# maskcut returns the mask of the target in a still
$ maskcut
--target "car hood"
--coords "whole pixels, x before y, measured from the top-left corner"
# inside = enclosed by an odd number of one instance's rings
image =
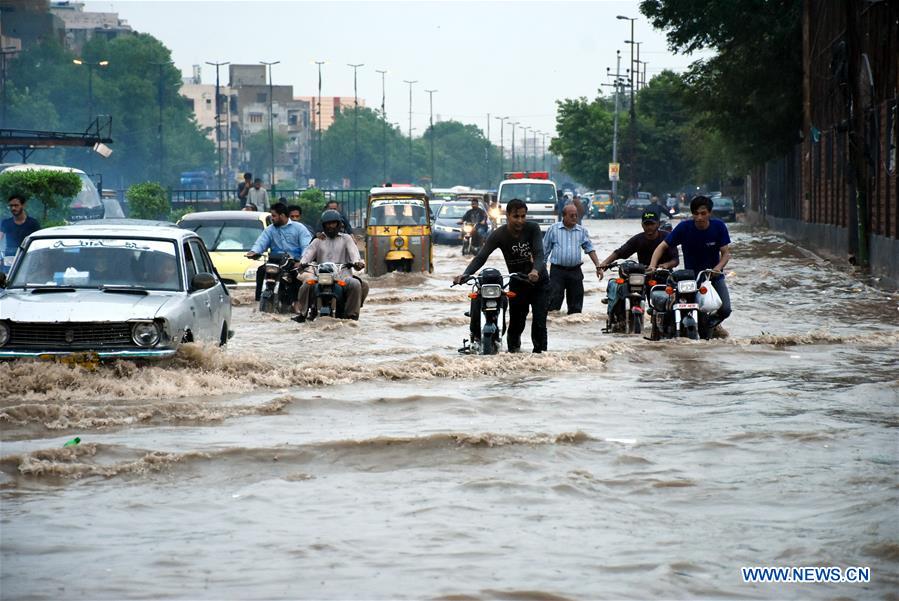
[[[157,317],[167,303],[179,297],[179,293],[165,292],[150,292],[147,296],[119,293],[102,292],[98,290],[79,290],[75,292],[61,292],[34,294],[29,290],[8,290],[0,298],[0,318],[23,322],[122,322],[132,319],[151,319]]]

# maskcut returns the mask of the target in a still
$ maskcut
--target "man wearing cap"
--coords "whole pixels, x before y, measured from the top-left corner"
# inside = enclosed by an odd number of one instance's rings
[[[554,223],[546,232],[543,239],[544,252],[551,265],[550,278],[550,297],[548,311],[556,311],[561,310],[563,299],[567,297],[568,315],[582,312],[584,289],[583,285],[582,256],[585,252],[589,256],[596,267],[597,277],[601,279],[602,274],[596,253],[589,238],[587,230],[578,224],[578,209],[573,203],[562,208],[562,221]]]
[[[621,246],[610,254],[598,267],[601,273],[605,271],[612,262],[618,259],[625,259],[636,253],[638,262],[644,265],[649,265],[654,251],[665,238],[659,233],[660,215],[655,211],[644,211],[642,218],[643,232],[632,237]],[[680,264],[676,248],[671,247],[663,254],[659,268],[671,269]]]

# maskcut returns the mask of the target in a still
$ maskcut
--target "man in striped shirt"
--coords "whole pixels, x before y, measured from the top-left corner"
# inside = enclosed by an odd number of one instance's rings
[[[573,203],[563,207],[562,221],[554,223],[546,232],[543,241],[545,255],[551,263],[550,280],[550,292],[549,311],[561,310],[563,299],[567,297],[568,314],[580,313],[582,310],[584,291],[583,285],[582,254],[586,252],[596,267],[597,277],[601,279],[601,272],[598,258],[590,240],[588,231],[578,224],[578,209]]]

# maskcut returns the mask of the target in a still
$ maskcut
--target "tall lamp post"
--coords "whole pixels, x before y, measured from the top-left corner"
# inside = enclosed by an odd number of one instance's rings
[[[502,180],[504,176],[505,163],[504,162],[504,122],[509,119],[509,116],[501,117],[497,116],[495,119],[499,120],[501,124],[501,145],[500,168],[500,180]]]
[[[528,132],[533,129],[530,127],[523,127],[524,133],[523,148],[524,170],[527,171],[529,170],[529,161],[527,152],[528,150]]]
[[[381,104],[382,130],[382,184],[387,183],[387,126],[386,105],[385,101],[386,97],[385,79],[388,72],[387,70],[376,70],[376,72],[381,74],[382,82],[382,100]]]
[[[88,122],[91,123],[94,117],[92,88],[92,75],[94,67],[106,67],[110,63],[106,60],[95,62],[89,62],[79,58],[75,58],[72,62],[77,65],[84,65],[88,67],[88,105],[89,117]]]
[[[280,61],[274,61],[270,62],[262,61],[258,62],[268,67],[269,93],[268,92],[269,108],[269,113],[270,131],[269,131],[271,159],[271,189],[274,190],[276,182],[275,179],[275,158],[274,149],[273,126],[273,100],[272,96],[273,92],[272,75],[272,66],[280,63]]]
[[[318,69],[318,92],[317,107],[315,113],[316,132],[315,132],[318,150],[316,164],[316,168],[314,172],[316,180],[316,184],[318,188],[322,188],[322,135],[321,112],[321,94],[322,82],[321,67],[326,61],[314,61]]]
[[[439,90],[425,90],[425,92],[429,94],[429,105],[430,117],[429,121],[430,135],[430,165],[431,185],[432,189],[435,185],[434,158],[434,153],[435,135],[433,119],[433,94]]]
[[[221,153],[221,136],[220,113],[221,97],[219,92],[220,88],[219,70],[220,66],[230,65],[230,62],[212,62],[206,61],[205,64],[215,67],[216,71],[215,98],[215,108],[216,140],[217,158],[218,180],[218,186],[220,193],[224,192]]]
[[[354,122],[353,126],[354,136],[354,149],[352,175],[352,186],[356,186],[358,178],[358,106],[357,83],[357,69],[365,64],[346,64],[353,69],[354,73]]]
[[[519,122],[511,122],[512,128],[512,138],[511,151],[512,171],[516,171],[516,164],[515,141],[515,130],[516,126],[520,124]]]
[[[417,80],[405,80],[403,81],[409,85],[409,174],[410,184],[412,183],[413,175],[413,163],[412,140],[412,87],[414,83],[417,83]]]
[[[620,20],[629,20],[631,32],[630,38],[627,42],[631,45],[630,76],[630,120],[628,126],[629,134],[628,162],[631,194],[636,194],[636,156],[636,120],[634,96],[635,90],[635,84],[634,77],[635,73],[634,64],[634,23],[636,19],[621,15],[615,17]]]

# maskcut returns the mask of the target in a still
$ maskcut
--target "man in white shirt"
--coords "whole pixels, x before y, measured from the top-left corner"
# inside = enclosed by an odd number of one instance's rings
[[[300,260],[301,264],[333,262],[339,265],[350,264],[357,270],[362,270],[365,266],[355,242],[352,236],[339,231],[341,224],[341,216],[336,210],[326,210],[322,215],[321,220],[325,235],[324,239],[317,238],[305,249]],[[347,318],[358,320],[361,307],[368,293],[368,284],[357,277],[353,276],[351,270],[341,267],[340,276],[346,283],[344,291],[345,298],[344,313]],[[292,319],[301,323],[305,321],[313,286],[304,281],[298,295],[294,308],[298,314]]]
[[[270,212],[270,204],[267,190],[262,185],[261,179],[257,178],[254,181],[253,186],[249,191],[247,197],[247,205],[251,204],[255,206],[257,211],[264,212]]]

